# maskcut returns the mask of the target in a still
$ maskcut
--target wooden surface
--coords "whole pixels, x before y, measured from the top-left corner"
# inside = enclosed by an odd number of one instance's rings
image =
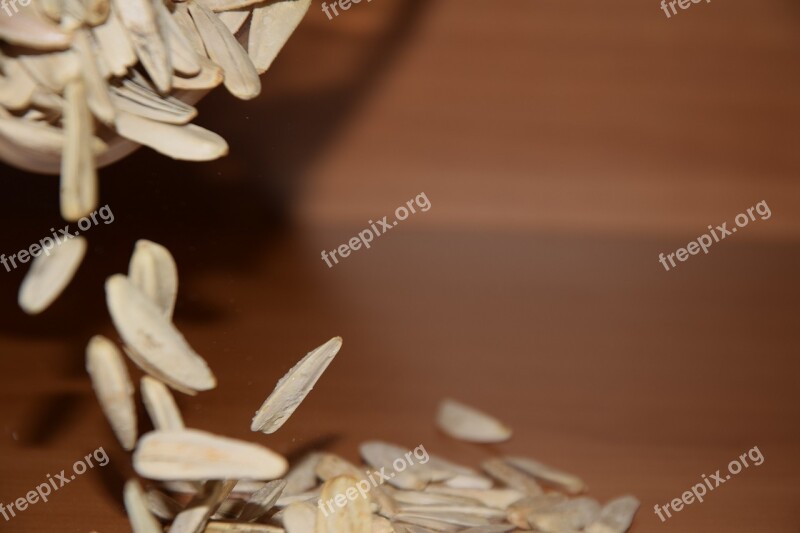
[[[798,340],[800,207],[798,138],[800,79],[800,8],[790,1],[700,3],[668,20],[655,2],[466,0],[361,3],[334,21],[327,21],[317,5],[266,79],[264,95],[255,102],[237,102],[221,91],[203,101],[199,120],[231,141],[231,157],[208,165],[179,164],[145,151],[104,171],[102,196],[116,219],[87,233],[92,248],[74,283],[56,304],[40,317],[28,318],[14,306],[22,270],[0,276],[0,503],[16,499],[101,445],[111,455],[110,465],[89,472],[7,523],[0,518],[0,531],[127,532],[120,487],[131,474],[130,458],[116,443],[95,401],[83,367],[83,346],[94,333],[113,334],[103,301],[102,280],[125,269],[136,238],[156,239],[174,251],[182,275],[176,323],[216,372],[221,386],[211,393],[178,399],[190,426],[265,444],[285,454],[321,445],[354,459],[359,441],[381,438],[475,465],[495,453],[527,454],[581,475],[599,500],[630,492],[643,502],[631,532],[798,532],[800,422]],[[56,180],[2,169],[0,252],[14,253],[58,227]],[[249,419],[276,381],[301,355],[334,335],[344,336],[344,349],[309,398],[275,436],[250,434]],[[484,448],[456,442],[437,432],[432,421],[438,401],[449,395],[493,412],[516,430],[512,441]],[[319,257],[424,190],[433,205],[329,270]],[[773,213],[667,273],[656,260],[764,199]],[[666,503],[756,445],[765,458],[662,525],[652,506]]]

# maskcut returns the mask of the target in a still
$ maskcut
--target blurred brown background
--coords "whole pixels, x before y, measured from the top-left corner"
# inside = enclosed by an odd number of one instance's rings
[[[0,503],[14,500],[101,445],[112,456],[108,467],[95,469],[1,527],[5,531],[115,532],[128,530],[120,500],[122,483],[131,473],[129,456],[118,447],[96,403],[83,367],[83,347],[93,333],[113,334],[101,291],[105,276],[125,270],[134,241],[142,236],[168,245],[178,260],[182,284],[175,321],[216,372],[221,384],[214,392],[179,399],[189,425],[259,442],[290,455],[320,442],[354,460],[359,441],[377,437],[473,464],[495,453],[527,454],[583,476],[598,499],[631,492],[643,501],[632,531],[798,533],[799,469],[798,328],[800,209],[798,126],[800,115],[800,5],[791,0],[700,2],[668,20],[656,2],[524,0],[375,0],[328,21],[317,4],[265,79],[265,93],[255,102],[238,102],[220,89],[201,104],[199,123],[224,135],[232,155],[212,164],[179,164],[145,150],[103,171],[102,199],[114,212],[116,222],[89,230],[90,252],[72,287],[40,317],[28,318],[14,305],[23,270],[0,274]],[[2,168],[0,252],[12,254],[59,227],[56,180]],[[249,433],[249,419],[279,377],[303,354],[336,334],[345,338],[343,351],[290,422],[271,438]],[[432,414],[442,396],[453,396],[495,413],[516,430],[512,441],[489,449],[455,442],[435,431]],[[422,191],[433,205],[330,270],[320,258],[321,249],[331,250]],[[773,217],[757,222],[668,272],[658,263],[658,253],[669,253],[764,199]],[[663,524],[652,512],[756,445],[766,458]]]

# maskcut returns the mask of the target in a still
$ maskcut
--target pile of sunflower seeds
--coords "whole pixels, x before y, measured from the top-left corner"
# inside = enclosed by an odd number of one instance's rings
[[[379,441],[364,442],[359,449],[366,465],[378,471],[391,471],[376,483],[369,472],[333,454],[315,451],[290,467],[286,459],[265,447],[186,427],[168,386],[190,395],[216,387],[214,374],[173,325],[172,317],[178,286],[177,268],[171,254],[163,247],[147,240],[138,242],[126,274],[113,275],[106,283],[107,305],[128,357],[147,374],[140,383],[143,402],[155,430],[138,437],[134,388],[121,352],[112,341],[96,335],[87,346],[87,365],[99,402],[122,446],[133,453],[135,473],[149,481],[146,490],[137,479],[127,482],[123,496],[134,533],[162,533],[167,523],[169,533],[230,532],[271,533],[390,533],[450,532],[497,533],[522,530],[556,533],[623,533],[628,530],[640,503],[633,496],[622,496],[603,505],[584,495],[586,484],[579,478],[525,457],[496,457],[483,462],[481,472],[426,453],[427,460],[391,473],[398,459],[411,456],[403,447]],[[252,419],[251,431],[269,434],[278,430],[308,395],[341,348],[342,340],[337,336],[304,356],[277,384]],[[436,421],[442,432],[466,442],[495,443],[511,439],[512,430],[488,414],[448,398],[441,403]]]
[[[252,99],[261,92],[260,74],[266,71],[308,10],[309,0],[36,0],[12,2],[15,12],[0,17],[0,159],[33,172],[61,174],[61,213],[67,221],[76,221],[97,207],[97,167],[115,161],[143,144],[174,159],[203,161],[226,155],[229,146],[219,135],[190,123],[198,112],[192,105],[220,83],[239,99]]]

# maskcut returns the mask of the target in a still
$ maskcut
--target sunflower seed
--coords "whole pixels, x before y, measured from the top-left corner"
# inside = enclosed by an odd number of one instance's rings
[[[360,449],[361,455],[367,464],[378,470],[384,468],[390,471],[394,470],[393,463],[398,457],[402,458],[407,450],[390,444],[378,441],[369,441],[361,444]],[[421,490],[428,484],[428,478],[416,467],[420,465],[412,465],[403,472],[395,472],[388,483],[400,489],[415,490]]]
[[[304,492],[314,488],[317,478],[315,470],[323,454],[316,452],[312,452],[307,455],[291,468],[286,477],[286,485],[282,494],[289,496]]]
[[[15,144],[49,155],[60,156],[64,149],[66,140],[63,129],[54,127],[46,123],[35,122],[13,117],[0,118],[0,136],[6,137]],[[101,153],[107,146],[99,138],[92,136],[90,147],[95,154]]]
[[[314,506],[306,502],[296,502],[288,506],[282,513],[282,519],[284,528],[287,533],[310,533],[319,532],[317,525],[317,512]]]
[[[338,477],[345,476],[354,478],[359,481],[363,480],[369,482],[365,474],[355,466],[344,459],[333,454],[327,453],[322,455],[316,467],[316,473],[319,478],[327,481]],[[369,499],[377,504],[381,514],[390,518],[396,514],[397,510],[397,505],[391,497],[384,489],[381,485],[372,487],[368,494]]]
[[[267,434],[275,432],[283,425],[313,388],[317,381],[338,352],[342,344],[342,338],[335,337],[306,355],[277,383],[276,387],[257,412],[251,424],[251,431],[260,431]]]
[[[285,473],[287,466],[286,459],[264,447],[246,442],[218,436],[197,430],[186,429],[169,431],[155,431],[142,436],[133,457],[134,468],[138,474],[146,478],[160,480],[184,480],[193,481],[213,479],[273,479],[278,478]]]
[[[87,245],[86,240],[81,237],[74,237],[61,243],[50,252],[35,258],[21,285],[18,300],[20,307],[28,314],[37,314],[48,308],[67,286],[77,270],[85,254]]]
[[[65,146],[62,159],[61,180],[61,211],[63,218],[69,221],[75,221],[92,212],[97,206],[97,175],[91,145],[93,122],[87,104],[84,82],[78,78],[67,84],[65,91],[66,104],[64,111]]]
[[[317,516],[316,533],[371,533],[372,527],[372,515],[368,498],[358,492],[357,479],[349,476],[338,476],[325,482],[322,489],[321,498],[323,502],[331,502],[338,496],[347,495],[348,500],[344,506],[336,508],[332,511],[326,511],[321,505],[317,510]]]
[[[97,26],[92,29],[93,34],[98,43],[98,48],[106,64],[113,75],[119,77],[125,76],[129,68],[137,63],[137,56],[129,37],[116,12],[112,10],[104,24]]]
[[[145,239],[140,239],[136,244],[129,266],[129,279],[139,289],[161,310],[165,318],[171,320],[173,314],[178,288],[178,278],[177,267],[171,254],[164,246]]]
[[[253,10],[253,17],[250,27],[248,49],[248,53],[259,74],[266,72],[283,47],[304,17],[311,3],[311,0],[283,0],[256,6]]]
[[[95,336],[89,342],[86,355],[87,359],[86,366],[101,406],[117,437],[125,449],[130,451],[135,447],[137,435],[137,421],[134,400],[134,389],[121,353],[111,341],[101,336]]]
[[[204,0],[209,9],[218,12],[234,10],[248,8],[260,3],[264,0]]]
[[[163,492],[153,489],[147,491],[146,498],[147,502],[147,506],[151,513],[162,520],[173,520],[177,514],[183,511],[183,506],[174,499]]]
[[[629,495],[617,498],[608,502],[602,509],[598,518],[586,527],[585,531],[588,533],[625,533],[629,528],[640,503],[635,497]]]
[[[485,443],[495,443],[507,440],[511,437],[511,429],[492,417],[478,410],[450,399],[445,399],[440,405],[437,417],[437,421],[440,429],[452,437],[470,442]]]
[[[200,70],[199,57],[188,37],[184,33],[176,20],[169,11],[162,1],[155,1],[156,13],[160,21],[160,25],[164,28],[172,65],[175,70],[189,76],[196,75]]]
[[[595,500],[585,497],[579,497],[529,514],[528,519],[531,525],[537,530],[549,533],[559,533],[565,530],[581,530],[596,519],[600,512],[600,506]]]
[[[165,385],[161,382],[149,376],[144,376],[141,381],[141,392],[144,405],[154,425],[155,429],[160,430],[177,430],[185,428],[184,422],[175,402],[174,398]]]
[[[108,87],[105,80],[100,74],[97,63],[97,57],[93,51],[88,30],[81,29],[74,33],[73,48],[76,52],[80,62],[80,66],[87,92],[88,104],[93,114],[102,122],[106,124],[113,124],[115,113],[108,92]]]
[[[117,114],[116,123],[116,129],[119,134],[133,141],[146,146],[175,159],[191,161],[204,161],[216,159],[228,153],[228,145],[222,137],[208,130],[192,124],[180,126],[162,123],[121,111]]]
[[[138,58],[160,92],[165,93],[171,89],[172,69],[163,28],[159,25],[155,10],[154,2],[162,0],[114,0],[113,5],[123,25],[127,30]]]
[[[266,524],[246,524],[215,521],[217,522],[210,522],[205,528],[204,533],[284,533],[284,529],[279,527]],[[308,531],[313,532],[313,529]]]
[[[235,35],[244,24],[250,14],[249,10],[243,9],[245,10],[235,10],[222,12],[217,14],[218,17],[223,23],[231,34]]]
[[[34,6],[29,6],[18,11],[13,18],[9,16],[0,16],[0,39],[9,43],[39,50],[53,50],[64,49],[69,45],[71,38],[69,33],[61,30],[57,25],[40,14]]]
[[[543,491],[534,478],[517,470],[501,459],[494,458],[486,461],[482,465],[483,469],[490,475],[507,486],[532,496],[540,495]]]
[[[188,344],[184,338],[171,323],[164,318],[162,313],[125,275],[114,275],[106,283],[106,299],[114,324],[127,345],[145,360],[149,366],[155,368],[175,382],[188,389],[197,390],[208,390],[216,387],[216,380],[206,363]]]
[[[224,72],[224,85],[235,97],[246,100],[256,97],[261,92],[261,85],[258,73],[246,52],[218,17],[203,4],[202,0],[189,0],[188,5],[189,12],[198,29],[209,56]]]
[[[124,499],[125,507],[133,529],[133,533],[162,533],[162,529],[160,525],[153,515],[149,511],[146,498],[138,481],[134,480],[129,480],[126,484],[124,490]]]
[[[578,477],[561,471],[528,458],[516,457],[506,457],[505,461],[518,469],[542,481],[555,486],[571,494],[577,494],[586,490],[586,484]]]
[[[275,480],[266,484],[260,489],[251,495],[238,517],[240,521],[249,522],[255,521],[265,514],[270,510],[281,495],[286,485],[286,480]]]
[[[0,105],[10,109],[16,110],[24,108],[30,104],[37,83],[17,59],[7,57],[0,55],[0,66],[3,72],[3,76],[0,80]]]
[[[203,531],[206,524],[214,512],[228,496],[235,485],[236,481],[228,481],[217,480],[209,481],[204,485],[202,493],[197,495],[182,512],[178,514],[167,533],[199,533]]]
[[[469,499],[477,501],[486,506],[501,509],[506,509],[515,502],[520,500],[526,495],[522,492],[514,489],[462,489],[438,486],[429,486],[427,490],[436,494],[446,495]]]

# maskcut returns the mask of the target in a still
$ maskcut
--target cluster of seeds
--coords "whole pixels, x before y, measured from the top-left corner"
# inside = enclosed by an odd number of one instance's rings
[[[142,398],[155,430],[138,437],[134,389],[122,353],[112,341],[97,335],[87,347],[87,367],[103,411],[124,448],[133,451],[133,470],[150,483],[146,491],[137,479],[126,483],[124,499],[135,533],[162,533],[166,521],[169,533],[232,532],[342,533],[499,532],[526,530],[555,533],[625,533],[640,503],[630,495],[617,498],[604,506],[582,494],[587,488],[581,479],[528,458],[500,457],[484,461],[481,472],[426,453],[427,459],[384,477],[387,484],[374,483],[368,492],[363,490],[369,472],[335,455],[319,451],[309,454],[290,468],[285,458],[263,446],[185,427],[169,387],[191,395],[216,387],[216,379],[206,363],[190,346],[171,321],[179,282],[172,254],[156,243],[141,240],[135,247],[128,274],[113,275],[106,283],[107,305],[128,357],[147,374],[141,381]],[[281,428],[316,384],[343,344],[337,336],[306,355],[278,382],[252,420],[251,431],[270,434]],[[452,437],[474,443],[496,443],[511,439],[512,430],[491,416],[449,398],[441,403],[437,417],[438,428]],[[372,440],[359,447],[364,463],[377,471],[391,470],[405,451],[402,447]],[[348,501],[338,509],[326,508],[322,502],[343,500],[346,493]]]
[[[97,166],[117,160],[143,145],[176,159],[199,161],[215,159],[227,153],[227,144],[219,135],[190,123],[198,112],[192,105],[220,83],[238,98],[251,99],[261,92],[260,74],[266,71],[307,11],[311,0],[70,0],[29,0],[29,4],[15,5],[16,13],[0,16],[0,159],[36,173],[61,173],[61,211],[64,218],[73,222],[91,212],[97,205]]]

